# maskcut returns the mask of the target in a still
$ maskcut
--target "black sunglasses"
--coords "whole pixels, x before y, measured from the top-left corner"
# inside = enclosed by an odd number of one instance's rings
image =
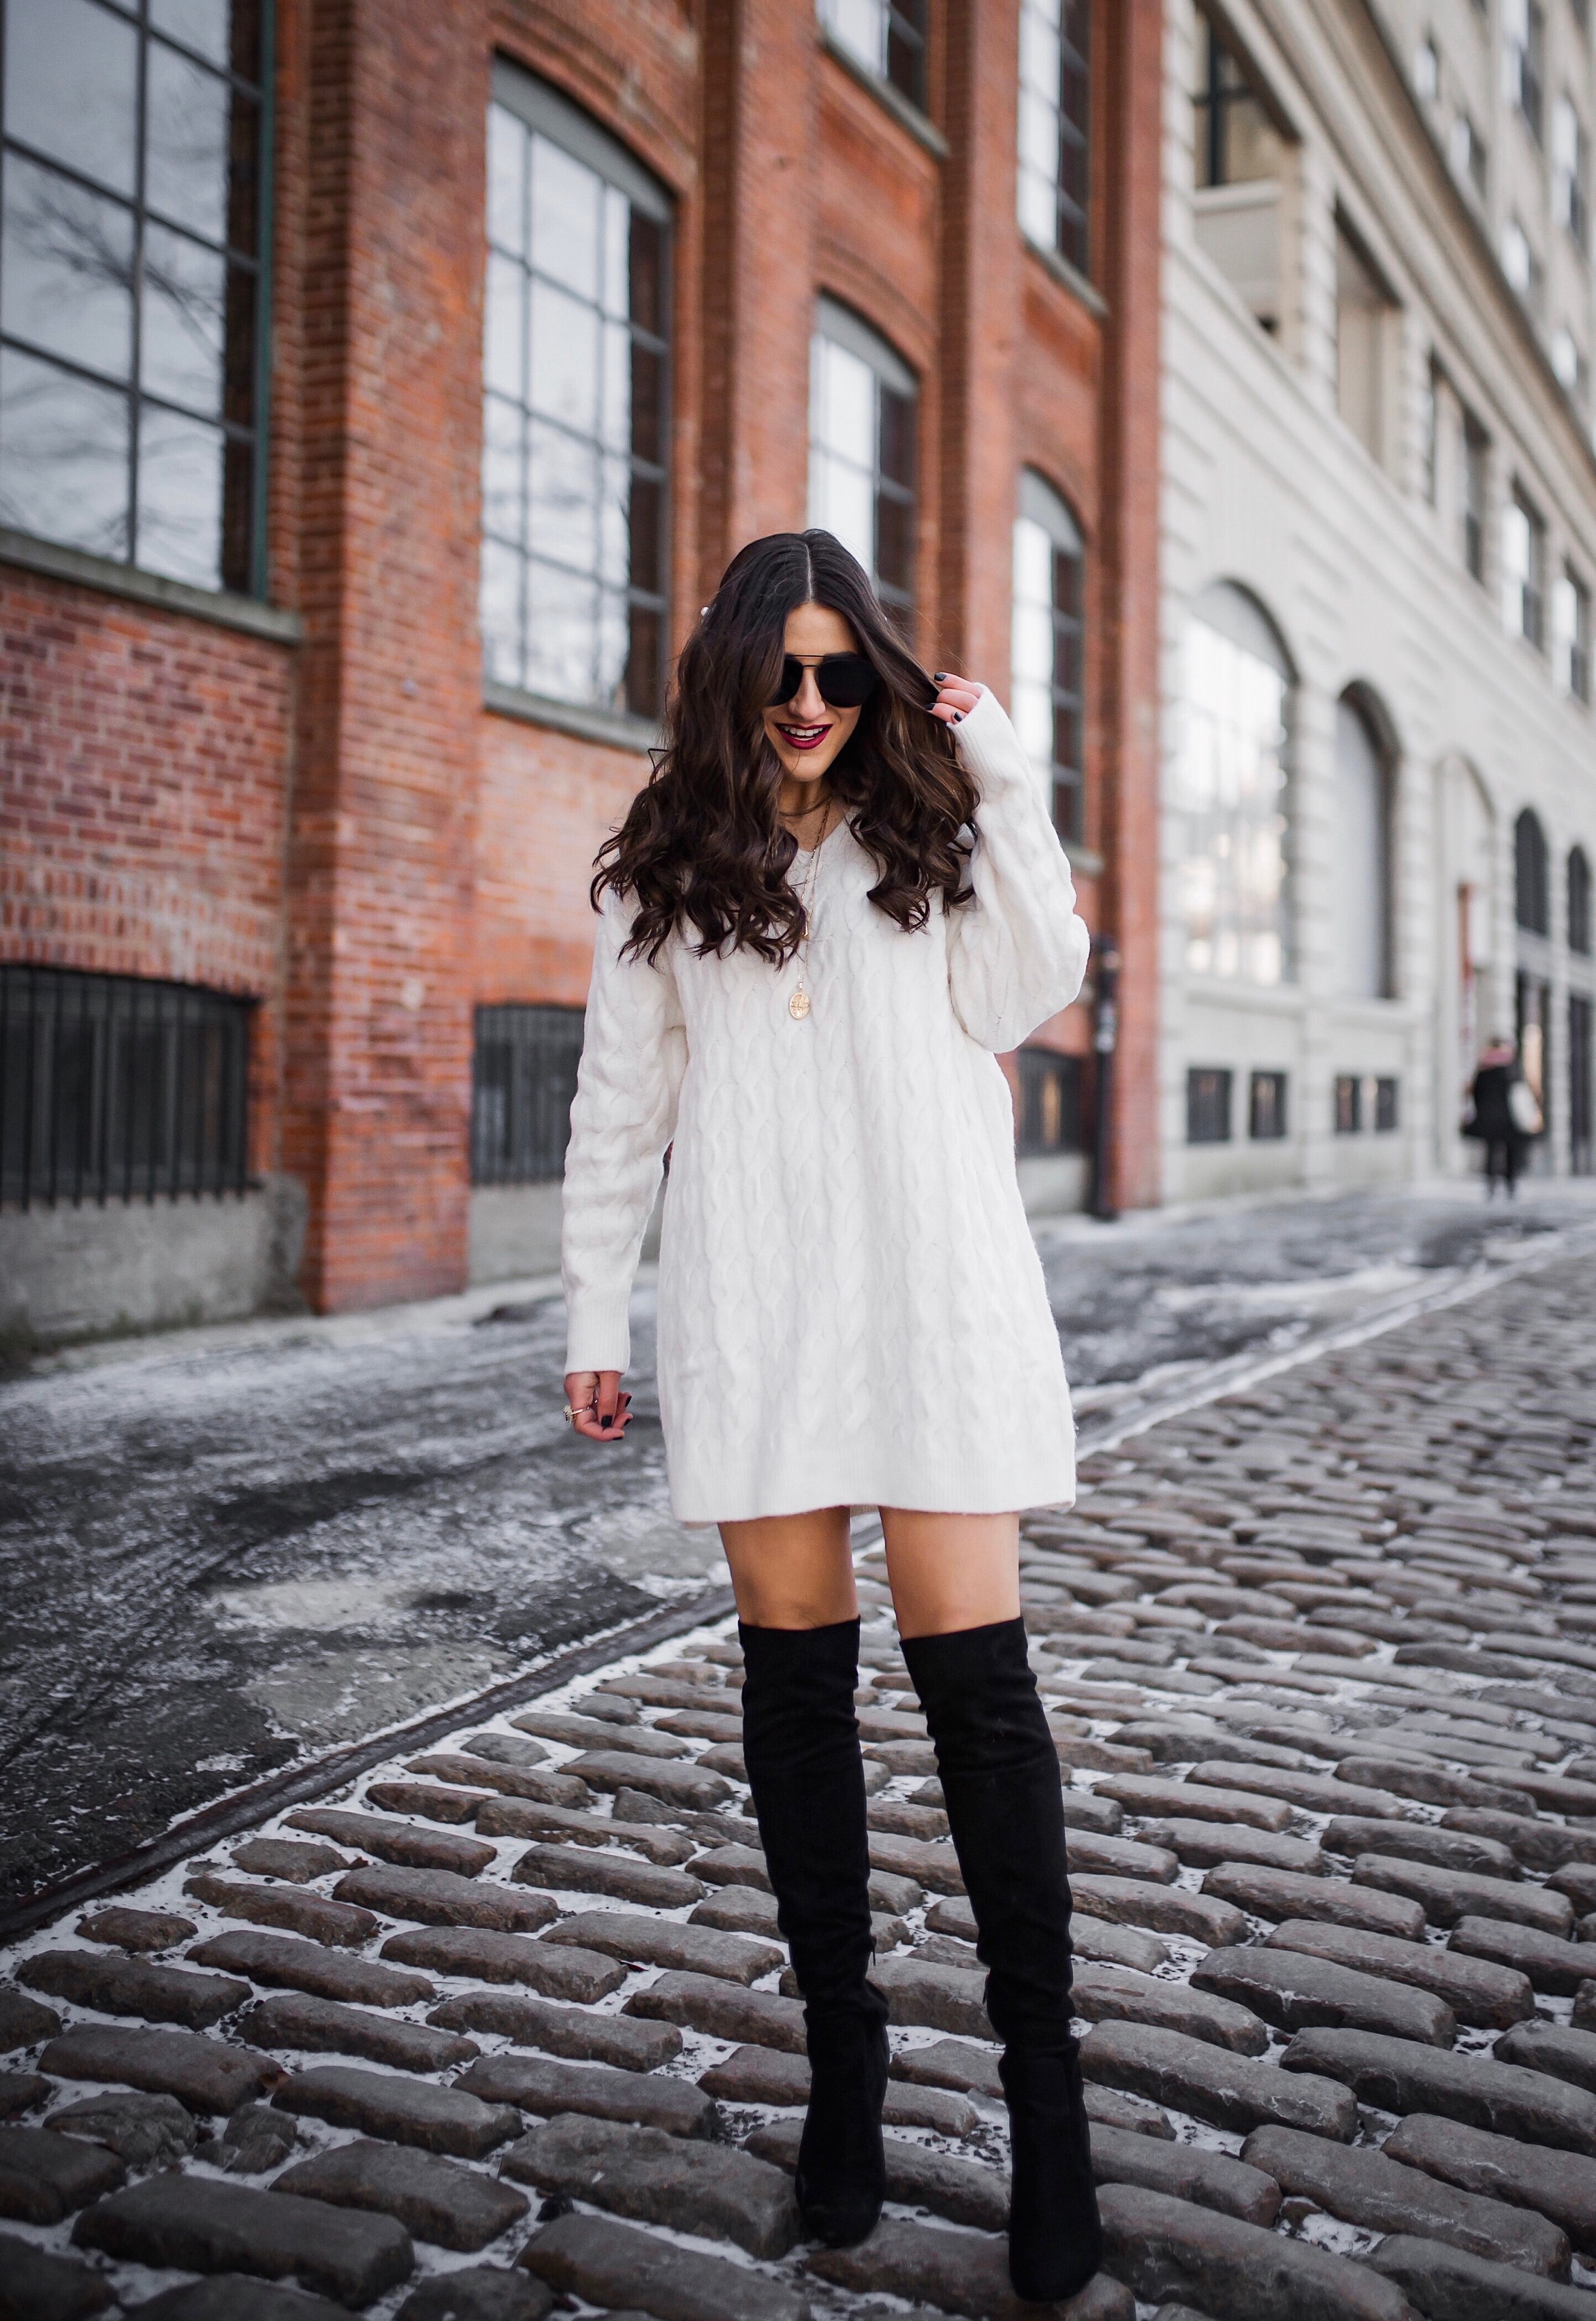
[[[852,653],[825,655],[812,670],[823,702],[832,707],[857,707],[868,698],[879,680],[874,666],[862,655]],[[796,696],[803,683],[804,666],[796,657],[784,657],[777,688],[767,705],[774,708],[784,705]]]

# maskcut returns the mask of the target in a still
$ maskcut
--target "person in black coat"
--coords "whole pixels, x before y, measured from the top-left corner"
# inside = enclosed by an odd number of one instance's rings
[[[1523,1125],[1524,1097],[1514,1097],[1515,1085],[1534,1100],[1523,1076],[1515,1046],[1506,1040],[1496,1040],[1484,1049],[1470,1090],[1470,1111],[1464,1133],[1484,1143],[1487,1199],[1492,1197],[1499,1180],[1511,1199],[1526,1152],[1535,1132]]]

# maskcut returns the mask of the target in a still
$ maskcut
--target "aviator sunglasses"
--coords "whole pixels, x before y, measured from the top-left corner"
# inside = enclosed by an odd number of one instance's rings
[[[812,669],[823,703],[836,708],[859,706],[867,699],[878,682],[877,671],[865,657],[855,652],[826,655]],[[777,687],[767,705],[775,709],[795,697],[803,682],[803,664],[793,655],[784,659]]]

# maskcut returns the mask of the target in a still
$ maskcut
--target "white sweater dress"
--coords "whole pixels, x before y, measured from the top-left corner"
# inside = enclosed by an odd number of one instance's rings
[[[658,1275],[658,1389],[675,1515],[695,1525],[843,1505],[975,1513],[1069,1503],[1075,1491],[1073,1423],[1058,1337],[1017,1183],[1010,1091],[995,1059],[1077,997],[1090,944],[1041,787],[999,702],[987,691],[953,733],[981,796],[969,878],[977,899],[905,933],[866,899],[878,873],[845,823],[825,839],[815,876],[805,986],[813,1004],[801,1021],[787,1007],[799,974],[746,951],[701,956],[677,934],[653,964],[621,958],[631,906],[607,892],[600,919],[564,1187],[563,1275],[568,1311],[567,1370],[628,1368],[630,1294],[667,1147],[672,1145]],[[801,887],[811,857],[801,853],[788,875]]]

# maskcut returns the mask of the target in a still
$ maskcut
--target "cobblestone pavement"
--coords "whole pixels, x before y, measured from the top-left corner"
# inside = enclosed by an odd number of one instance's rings
[[[721,1579],[717,1538],[670,1521],[652,1367],[652,1296],[645,1285],[634,1310],[636,1421],[624,1452],[594,1456],[559,1424],[563,1324],[559,1302],[495,1291],[395,1314],[239,1326],[66,1354],[0,1388],[0,1581],[8,1612],[0,1652],[0,1903],[120,1852],[210,1799],[502,1680],[548,1653]],[[1038,1228],[1078,1409],[1094,1427],[1214,1364],[1301,1345],[1327,1326],[1537,1247],[1596,1218],[1596,1182],[1530,1184],[1519,1211],[1487,1208],[1474,1185],[1134,1217],[1109,1229],[1077,1217]]]
[[[1067,2309],[1079,2321],[1572,2321],[1596,2316],[1596,1257],[1579,1258],[1266,1379],[1087,1458],[1076,1510],[1028,1520],[1023,1576],[1035,1663],[1058,1740],[1077,1903],[1077,1998],[1109,2252],[1107,2272]],[[348,2308],[405,2321],[511,2321],[566,2307],[685,2321],[1011,2312],[1002,2266],[1004,2129],[968,1914],[876,1554],[865,1554],[862,1725],[869,1764],[879,1977],[893,2007],[888,2215],[864,2248],[830,2253],[801,2245],[789,2181],[804,2096],[801,2033],[740,1771],[737,1648],[725,1622],[543,1696],[30,1938],[1,1957],[0,2314],[48,2317],[142,2310],[159,2321],[324,2321]]]

